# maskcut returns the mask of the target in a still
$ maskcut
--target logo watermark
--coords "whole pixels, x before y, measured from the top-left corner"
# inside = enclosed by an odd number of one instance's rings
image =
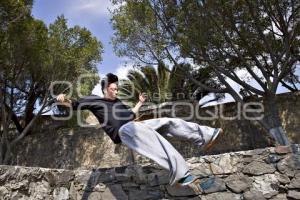
[[[76,102],[77,106],[74,110],[73,104],[70,104],[68,115],[63,117],[51,116],[53,120],[70,120],[76,112],[78,125],[82,127],[92,127],[97,125],[90,125],[83,121],[82,118],[81,110],[97,110],[100,114],[96,116],[99,122],[102,127],[108,124],[109,120],[128,121],[134,120],[134,117],[139,118],[141,114],[150,112],[153,118],[161,118],[167,115],[173,118],[179,118],[188,121],[195,120],[199,121],[208,120],[214,120],[218,119],[225,120],[239,120],[243,119],[250,120],[260,120],[264,118],[264,105],[260,102],[242,102],[244,103],[237,102],[234,108],[234,116],[228,116],[228,112],[225,111],[224,103],[205,108],[201,108],[199,104],[192,100],[192,96],[191,93],[187,99],[192,101],[167,101],[162,104],[164,105],[151,102],[145,102],[143,105],[144,111],[133,114],[131,110],[124,104],[120,102],[114,103],[113,105],[106,103],[100,99],[95,101],[90,101],[81,94],[81,83],[84,78],[91,78],[97,75],[85,74],[79,77],[75,86],[70,82],[66,81],[55,81],[51,83],[50,93],[53,98],[55,98],[59,95],[54,93],[54,88],[63,85],[67,85],[68,89],[68,93],[64,93],[68,99],[72,96],[72,92],[75,88],[81,100]],[[126,86],[126,96],[122,95],[122,100],[125,101],[134,98],[134,92],[136,89],[131,81],[127,80],[119,81],[120,88]],[[165,93],[164,100],[170,100],[174,94],[169,93]],[[152,98],[161,99],[160,94],[158,93],[154,93]],[[55,106],[62,106],[65,104],[57,102],[52,105]],[[186,95],[187,94],[179,93],[176,96]]]

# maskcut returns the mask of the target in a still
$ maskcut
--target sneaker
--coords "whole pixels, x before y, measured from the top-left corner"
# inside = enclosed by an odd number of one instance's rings
[[[213,177],[209,178],[203,180],[200,180],[199,178],[192,182],[188,185],[197,195],[200,194],[204,193],[206,191],[210,190],[212,188],[216,187],[216,179]]]
[[[195,180],[188,184],[188,187],[192,189],[196,195],[202,194],[203,192],[203,190],[201,186],[201,182],[199,178],[196,178]]]
[[[187,177],[182,178],[179,180],[178,180],[177,184],[180,186],[184,186],[189,184],[196,180],[198,178],[193,175],[190,174],[186,176]]]
[[[220,137],[224,132],[222,128],[216,128],[214,131],[214,132],[211,139],[204,148],[205,153],[206,152],[212,148],[212,146],[214,146],[220,138]]]

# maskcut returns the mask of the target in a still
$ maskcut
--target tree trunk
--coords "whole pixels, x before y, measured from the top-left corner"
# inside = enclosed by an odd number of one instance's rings
[[[23,127],[26,127],[30,122],[33,118],[34,116],[33,112],[34,110],[34,106],[37,98],[36,97],[35,93],[33,92],[31,93],[30,93],[27,104],[25,111],[25,126]]]
[[[276,95],[266,95],[264,99],[265,111],[265,115],[264,120],[270,127],[268,131],[270,135],[274,138],[278,145],[289,145],[290,143],[286,134],[286,133],[282,127],[282,123],[280,117],[278,107],[278,105],[276,101]]]

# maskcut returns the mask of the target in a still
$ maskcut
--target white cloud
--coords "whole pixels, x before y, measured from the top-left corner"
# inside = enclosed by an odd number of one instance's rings
[[[103,94],[101,89],[101,85],[100,84],[101,80],[105,75],[99,72],[98,72],[100,79],[98,84],[96,85],[95,86],[93,90],[92,89],[92,94],[99,95],[97,96],[103,97]]]
[[[103,94],[101,90],[101,85],[99,84],[101,83],[97,84],[94,88],[92,92],[92,94],[99,95],[97,96],[103,97]]]
[[[69,9],[69,14],[72,15],[80,16],[85,15],[101,16],[108,16],[109,14],[109,9],[112,8],[112,4],[111,4],[110,0],[74,0],[72,3],[72,4]]]
[[[120,79],[127,79],[127,75],[129,71],[130,70],[134,69],[133,64],[134,63],[128,63],[130,64],[125,65],[127,66],[121,65],[116,69],[115,73],[119,78]]]
[[[237,71],[236,72],[237,76],[248,84],[257,89],[262,90],[261,86],[258,84],[246,69],[242,69]],[[225,96],[225,98],[219,102],[216,102],[216,101],[205,104],[206,105],[202,107],[212,106],[211,105],[221,104],[229,102],[233,102],[235,101],[233,97],[230,94],[226,93]],[[242,86],[231,79],[230,78],[226,78],[227,83],[241,96],[239,93],[240,89],[243,88]],[[199,101],[200,104],[214,98],[213,94],[209,94]],[[259,77],[261,77],[261,73],[258,69],[254,69],[255,74]]]

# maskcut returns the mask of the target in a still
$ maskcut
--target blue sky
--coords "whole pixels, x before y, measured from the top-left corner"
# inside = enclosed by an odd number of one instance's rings
[[[115,55],[110,41],[113,34],[113,31],[110,24],[110,14],[108,9],[112,7],[112,6],[109,0],[36,0],[34,3],[32,12],[34,17],[39,19],[43,21],[48,25],[54,22],[58,15],[64,15],[68,22],[68,26],[71,27],[75,25],[78,25],[82,27],[85,27],[91,31],[93,35],[97,37],[102,43],[104,47],[104,52],[102,55],[103,61],[99,63],[97,67],[101,78],[101,76],[110,72],[114,73],[123,78],[130,67],[125,67],[126,62],[125,58],[120,58]],[[93,93],[97,94],[100,90],[99,86],[96,86]]]

